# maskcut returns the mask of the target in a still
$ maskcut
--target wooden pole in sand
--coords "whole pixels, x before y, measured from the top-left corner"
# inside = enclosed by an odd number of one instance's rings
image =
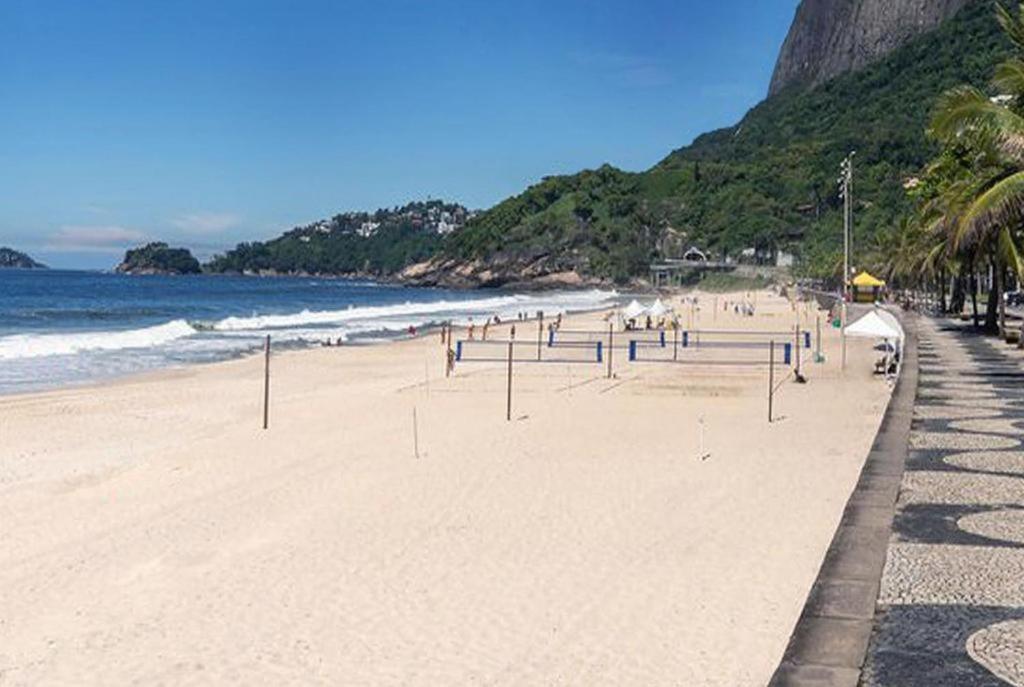
[[[798,379],[800,377],[801,365],[801,348],[802,344],[801,339],[801,330],[798,322],[795,329],[795,365],[796,363],[795,372]]]
[[[270,364],[271,336],[267,335],[265,341],[265,363],[264,386],[263,409],[263,430],[268,429],[269,419],[269,395],[270,373]]]
[[[450,320],[446,328],[447,332],[445,351],[445,373],[446,379],[450,377],[452,369],[452,326]]]
[[[816,317],[816,362],[822,362],[821,353],[822,349],[821,346],[821,318],[819,313]]]
[[[614,324],[609,321],[608,350],[607,378],[611,379],[612,375],[613,353],[613,341],[614,337],[613,330]]]
[[[774,376],[774,339],[770,343],[769,368],[768,402],[768,421],[770,425],[772,423],[773,413]]]
[[[544,315],[543,311],[538,311],[538,325],[537,348],[537,361],[540,362],[542,358],[543,327],[544,323]]]
[[[513,355],[514,343],[511,339],[508,343],[508,357],[507,380],[507,405],[506,420],[511,422],[512,396],[513,360]]]

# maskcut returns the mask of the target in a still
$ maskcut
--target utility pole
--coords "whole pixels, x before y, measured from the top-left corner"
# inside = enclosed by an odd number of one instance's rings
[[[841,319],[841,367],[844,371],[846,366],[847,350],[845,330],[847,322],[847,305],[851,297],[850,282],[850,275],[852,248],[853,216],[853,186],[854,170],[853,165],[856,152],[852,151],[843,161],[841,165],[842,175],[839,180],[840,192],[844,202],[844,250]]]

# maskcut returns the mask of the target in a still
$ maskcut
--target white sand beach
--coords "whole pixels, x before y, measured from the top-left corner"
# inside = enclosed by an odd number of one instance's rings
[[[777,423],[766,422],[767,368],[630,363],[616,350],[613,379],[606,379],[604,365],[518,364],[515,369],[512,423],[505,420],[505,366],[500,363],[460,364],[446,380],[438,334],[391,344],[296,351],[273,356],[270,430],[261,430],[263,360],[258,357],[141,376],[101,386],[0,398],[0,686],[17,685],[658,685],[743,687],[764,685],[777,665],[877,430],[890,389],[870,372],[875,355],[869,341],[850,341],[847,373],[839,372],[839,333],[825,327],[825,365],[803,360],[809,384],[782,383],[776,401]],[[797,319],[787,301],[761,291],[753,319],[716,310],[706,294],[694,328],[789,330]],[[598,329],[605,326],[597,313],[568,318],[564,327]],[[524,324],[521,336],[536,337],[536,324]],[[418,420],[418,458],[413,437],[413,409]],[[505,339],[505,326],[489,334]]]

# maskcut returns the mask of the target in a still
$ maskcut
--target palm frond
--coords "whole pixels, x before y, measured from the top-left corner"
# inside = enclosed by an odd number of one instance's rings
[[[1010,268],[1019,278],[1024,272],[1024,264],[1016,241],[1013,232],[1008,228],[1004,227],[1000,230],[997,242],[997,254],[1003,265]]]
[[[954,245],[958,250],[965,245],[983,243],[994,227],[1017,226],[1024,217],[1024,170],[1013,174],[995,183],[976,198],[964,212],[960,218],[956,231]]]
[[[929,132],[933,137],[943,141],[951,141],[972,130],[988,130],[1002,140],[1024,139],[1024,118],[1012,111],[1008,108],[993,102],[979,89],[969,86],[961,86],[948,91],[940,97],[933,115]]]
[[[1018,50],[1024,52],[1024,23],[1021,19],[1024,15],[1024,2],[1019,3],[1018,10],[1016,14],[1000,2],[996,2],[996,9],[997,19],[1003,30],[1006,35]]]
[[[999,90],[1003,94],[1015,97],[1024,96],[1024,60],[1017,58],[1012,58],[1004,62],[997,66],[993,79],[993,83]]]

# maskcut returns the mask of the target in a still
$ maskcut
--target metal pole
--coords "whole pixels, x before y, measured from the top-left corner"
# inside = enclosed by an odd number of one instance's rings
[[[673,360],[676,361],[678,360],[678,326],[673,326]]]
[[[264,430],[268,429],[269,421],[269,395],[270,373],[270,364],[271,336],[267,335],[265,341],[265,370],[264,381],[263,426]]]
[[[608,379],[612,378],[613,350],[613,338],[614,340],[613,330],[614,324],[610,322],[609,325],[609,337],[608,354],[607,377]]]
[[[844,301],[841,308],[841,370],[845,371],[847,359],[847,348],[846,331],[845,333],[847,318],[847,303]]]
[[[542,357],[543,327],[544,321],[544,315],[543,311],[538,311],[539,320],[538,325],[537,350],[537,361],[540,362]]]
[[[445,373],[446,379],[450,377],[452,369],[452,331],[451,324],[449,321],[447,328],[447,336],[445,354]]]
[[[796,366],[795,371],[798,378],[800,377],[801,363],[801,347],[802,347],[800,326],[798,323],[796,326],[795,353],[795,360]]]
[[[772,423],[773,413],[774,376],[774,340],[770,341],[769,370],[768,401],[768,421],[770,425]]]
[[[844,230],[844,253],[842,291],[844,304],[849,296],[849,276],[850,236],[849,225],[850,221],[849,172],[849,157],[844,164],[843,179],[844,219],[843,232]]]
[[[508,343],[508,359],[507,382],[507,408],[506,417],[507,421],[511,421],[512,395],[513,360],[513,351],[514,343],[511,339]]]
[[[848,159],[850,163],[847,167],[849,181],[846,188],[846,194],[849,201],[849,208],[850,219],[848,224],[850,233],[850,253],[848,259],[849,265],[847,265],[847,278],[850,274],[849,269],[853,264],[853,156],[858,155],[855,153],[851,153]]]
[[[820,363],[822,359],[821,356],[821,322],[820,313],[816,317],[816,361]]]

